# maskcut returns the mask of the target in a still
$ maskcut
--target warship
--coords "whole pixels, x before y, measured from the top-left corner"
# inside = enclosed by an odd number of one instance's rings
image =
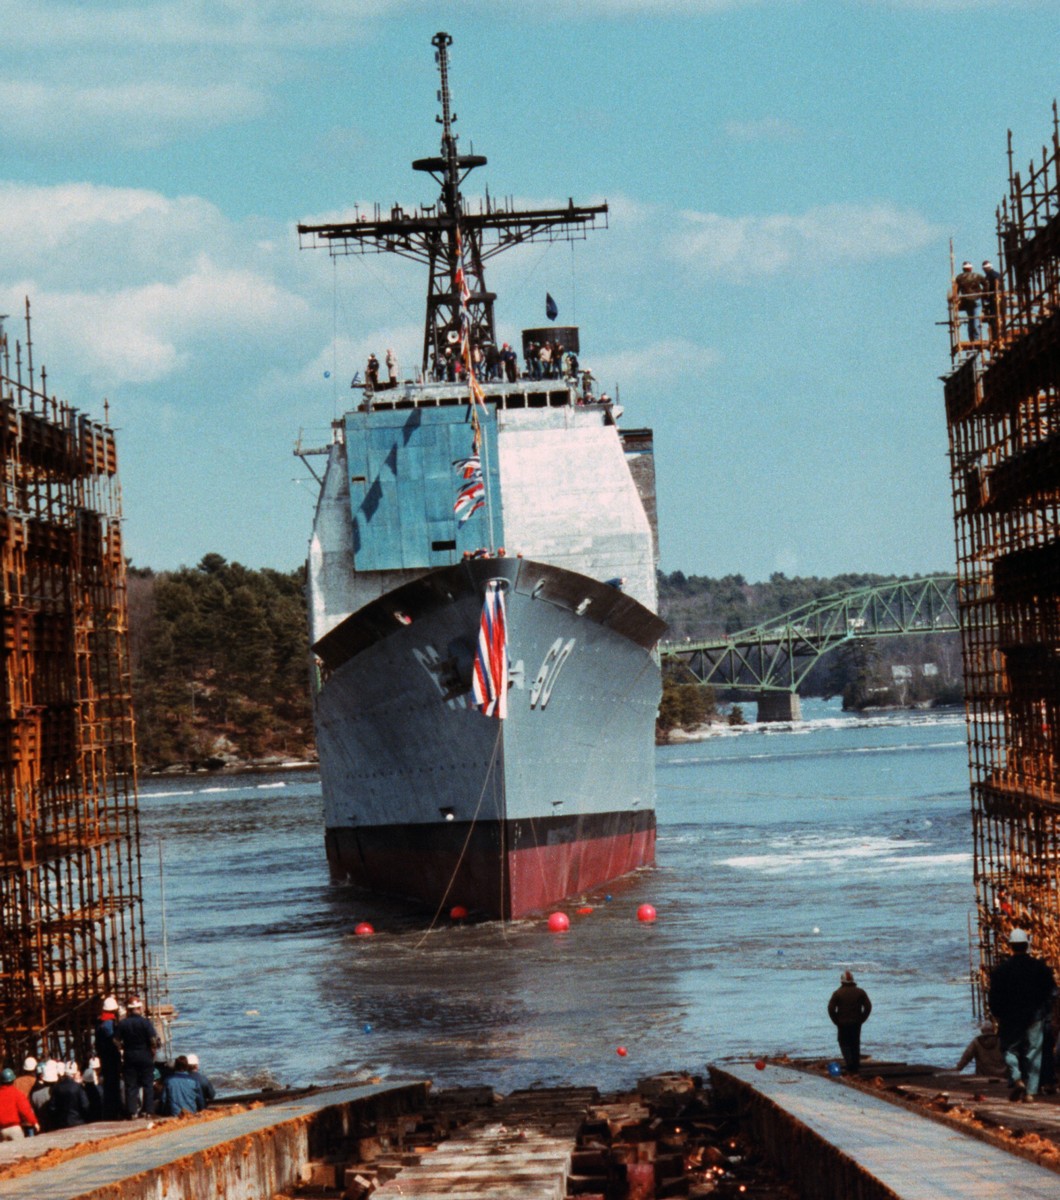
[[[607,204],[527,210],[489,196],[470,204],[461,193],[466,177],[487,159],[459,151],[449,87],[449,34],[433,37],[440,82],[441,153],[412,163],[441,187],[436,203],[355,213],[348,222],[298,225],[301,246],[327,248],[332,255],[393,253],[427,265],[428,280],[422,363],[415,379],[381,378],[372,359],[356,405],[334,422],[329,445],[295,452],[326,455],[308,553],[307,581],[314,715],[324,801],[326,853],[332,877],[374,892],[411,898],[441,911],[514,919],[594,889],[655,861],[654,728],[661,689],[657,645],[666,625],[655,612],[657,547],[651,430],[618,428],[621,411],[583,367],[576,325],[522,330],[521,355],[497,338],[493,294],[485,288],[484,261],[526,242],[582,239],[607,223]]]

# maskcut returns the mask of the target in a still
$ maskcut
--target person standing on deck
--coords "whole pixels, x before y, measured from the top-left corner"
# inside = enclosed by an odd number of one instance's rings
[[[989,1007],[997,1021],[1001,1048],[1008,1071],[1011,1101],[1033,1101],[1038,1092],[1043,1042],[1044,1025],[1055,986],[1053,972],[1045,962],[1029,953],[1029,938],[1026,931],[1016,928],[1008,935],[1012,955],[998,964],[991,973],[988,997]]]
[[[365,385],[367,390],[374,391],[378,389],[379,383],[379,361],[375,354],[371,353],[368,358],[366,368],[366,381]]]
[[[160,1044],[153,1024],[143,1013],[143,1002],[134,996],[128,1003],[129,1014],[115,1027],[115,1038],[122,1050],[125,1091],[126,1114],[129,1119],[134,1119],[140,1112],[149,1118],[154,1112],[154,1053]]]
[[[860,1037],[861,1027],[872,1012],[871,1002],[866,992],[856,985],[852,972],[848,970],[843,972],[839,988],[832,994],[828,1004],[828,1015],[837,1029],[837,1039],[848,1073],[857,1074],[860,1067]]]

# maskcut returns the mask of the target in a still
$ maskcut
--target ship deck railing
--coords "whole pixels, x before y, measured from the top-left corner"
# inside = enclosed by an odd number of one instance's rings
[[[481,384],[486,402],[495,404],[502,409],[537,409],[588,406],[610,410],[613,402],[585,392],[579,385],[559,379],[522,379],[512,383],[493,381]],[[364,399],[359,407],[363,411],[386,409],[410,409],[424,407],[465,406],[470,402],[467,383],[432,382],[405,382],[390,386],[384,385],[373,390],[365,389]]]

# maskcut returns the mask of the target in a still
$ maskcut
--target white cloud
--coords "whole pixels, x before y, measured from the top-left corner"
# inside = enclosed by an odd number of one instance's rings
[[[190,80],[172,83],[147,81],[94,86],[9,80],[0,83],[0,126],[10,138],[29,141],[35,139],[64,144],[102,139],[118,145],[141,149],[159,146],[187,132],[259,117],[267,108],[266,94],[258,87],[238,82],[197,82]]]
[[[668,249],[670,256],[698,270],[736,278],[770,274],[795,267],[809,271],[841,263],[853,263],[904,254],[923,247],[941,235],[941,231],[916,212],[884,202],[860,205],[852,204],[818,206],[800,214],[730,217],[719,214],[688,211],[681,214],[683,226],[670,242]]]
[[[280,288],[274,281],[252,272],[220,268],[203,256],[192,272],[170,284],[159,282],[112,291],[51,291],[28,279],[0,290],[0,302],[9,312],[20,313],[25,295],[29,295],[38,318],[43,314],[49,331],[48,344],[56,349],[63,372],[81,374],[98,388],[154,383],[172,375],[205,347],[232,347],[235,342],[267,343],[271,330],[307,312],[306,301]],[[20,329],[8,327],[14,338],[21,338]]]
[[[671,338],[623,351],[593,356],[591,366],[602,390],[612,390],[615,381],[629,381],[639,379],[651,379],[655,385],[690,377],[702,377],[706,368],[719,362],[722,356],[715,348],[698,344],[686,339]]]

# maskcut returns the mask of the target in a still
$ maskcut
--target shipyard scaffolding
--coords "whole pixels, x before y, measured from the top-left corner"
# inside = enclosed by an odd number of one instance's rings
[[[950,292],[950,328],[954,368],[944,381],[950,447],[969,740],[979,941],[979,995],[981,1001],[990,968],[1007,953],[1008,934],[1017,926],[1031,932],[1032,946],[1060,974],[1060,127],[1054,102],[1052,141],[1024,175],[1014,170],[1009,134],[1009,192],[997,212],[1000,281],[986,299],[989,319],[970,342],[965,329],[968,313]]]
[[[3,488],[0,516],[0,619],[2,626],[3,708],[0,718],[0,770],[4,779],[0,826],[0,1039],[4,1062],[19,1065],[24,1054],[84,1058],[100,1001],[109,992],[146,994],[149,982],[143,923],[134,734],[126,624],[127,606],[115,440],[112,429],[48,395],[46,370],[35,371],[27,300],[25,342],[12,344],[0,331],[0,468]]]

